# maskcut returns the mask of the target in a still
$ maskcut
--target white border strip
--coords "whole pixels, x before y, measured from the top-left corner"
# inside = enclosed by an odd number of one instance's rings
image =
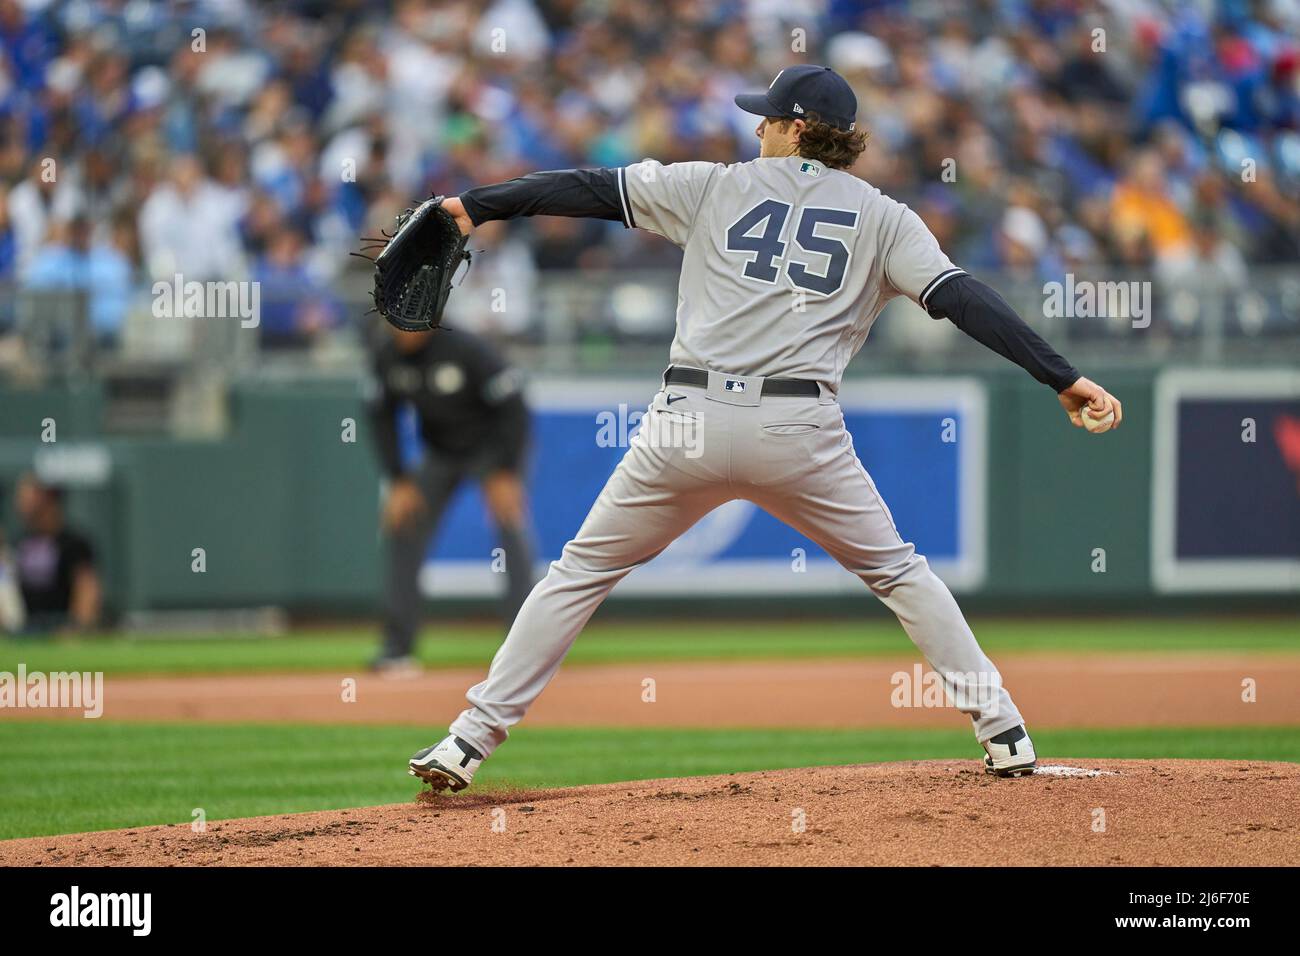
[[[1178,369],[1162,372],[1156,380],[1153,415],[1153,460],[1151,494],[1151,577],[1155,588],[1159,593],[1300,591],[1300,559],[1179,559],[1176,552],[1178,403],[1181,399],[1300,398],[1300,373],[1284,370],[1222,370]]]
[[[674,597],[754,597],[758,595],[782,597],[852,595],[869,595],[858,577],[828,558],[809,558],[804,573],[791,574],[789,558],[770,559],[729,560],[719,564],[685,567],[650,564],[633,571],[618,584],[610,598],[645,596],[670,599]],[[492,572],[484,561],[455,561],[423,566],[420,573],[420,589],[425,595],[437,599],[499,597],[502,586],[501,576]],[[950,584],[959,567],[956,562],[932,561],[930,567]],[[534,572],[538,580],[545,576],[550,565],[540,562]],[[798,579],[798,587],[791,586],[793,579]]]
[[[928,308],[928,300],[938,288],[957,276],[966,274],[964,270],[955,267],[942,273],[934,278],[925,288],[919,298],[919,304],[924,309]]]
[[[624,220],[625,228],[635,228],[630,211],[630,200],[627,194],[625,185],[626,167],[619,166],[616,178]]]

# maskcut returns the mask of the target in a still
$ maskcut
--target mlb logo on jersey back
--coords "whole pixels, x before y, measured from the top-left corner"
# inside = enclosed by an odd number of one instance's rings
[[[819,168],[815,163],[805,162],[800,165],[800,172],[811,176],[815,176],[819,174]]]
[[[731,379],[726,379],[724,386],[725,390],[735,392],[744,392],[746,389],[746,383],[743,381]]]

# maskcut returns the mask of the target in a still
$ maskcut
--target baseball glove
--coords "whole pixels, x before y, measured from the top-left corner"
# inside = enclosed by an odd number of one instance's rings
[[[396,229],[392,234],[384,233],[383,238],[366,240],[384,247],[373,260],[375,265],[373,297],[375,309],[392,325],[405,331],[420,331],[439,327],[454,275],[461,263],[470,261],[471,253],[464,248],[468,237],[461,233],[453,217],[441,205],[444,197],[436,196],[425,201],[417,207],[406,209],[396,220]]]

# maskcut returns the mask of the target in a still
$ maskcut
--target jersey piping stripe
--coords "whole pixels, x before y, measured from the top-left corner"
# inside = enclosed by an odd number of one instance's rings
[[[617,178],[620,200],[622,207],[625,228],[636,228],[629,201],[625,184],[626,167],[619,167]]]
[[[925,288],[920,295],[919,300],[922,307],[926,307],[928,297],[940,285],[948,280],[957,276],[966,274],[964,270],[957,268],[953,268],[941,273],[932,280]]]

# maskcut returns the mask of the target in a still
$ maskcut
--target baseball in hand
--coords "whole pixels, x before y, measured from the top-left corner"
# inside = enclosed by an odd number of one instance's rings
[[[1094,434],[1104,433],[1110,429],[1115,419],[1115,415],[1113,409],[1101,417],[1094,417],[1091,408],[1085,405],[1080,410],[1081,419],[1087,431]]]

